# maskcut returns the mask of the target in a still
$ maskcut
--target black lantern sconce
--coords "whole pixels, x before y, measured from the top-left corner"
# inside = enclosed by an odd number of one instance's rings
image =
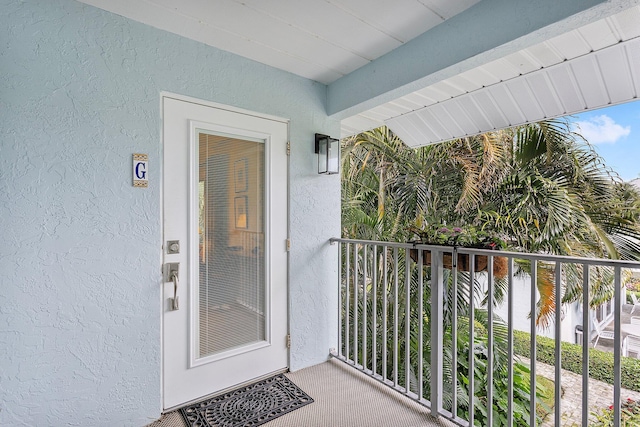
[[[340,147],[339,140],[326,135],[315,133],[315,153],[318,154],[318,174],[339,174],[340,158]]]

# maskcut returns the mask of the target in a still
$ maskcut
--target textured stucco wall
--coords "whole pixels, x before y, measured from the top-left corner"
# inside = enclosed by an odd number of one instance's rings
[[[337,249],[327,246],[328,238],[339,234],[339,178],[318,176],[312,147],[314,131],[337,135],[340,123],[326,118],[324,86],[70,0],[0,0],[0,237],[0,425],[43,425],[141,426],[160,415],[160,329],[161,198],[160,91],[168,91],[291,119],[291,235],[293,243],[290,267],[292,370],[323,361],[336,338]],[[150,154],[150,188],[137,190],[131,186],[131,155],[135,152]]]

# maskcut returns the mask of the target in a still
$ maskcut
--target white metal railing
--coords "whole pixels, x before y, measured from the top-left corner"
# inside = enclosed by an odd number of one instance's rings
[[[482,425],[537,425],[536,349],[537,275],[539,264],[553,267],[554,301],[562,301],[563,287],[554,285],[566,280],[569,269],[582,281],[582,425],[587,427],[589,420],[589,350],[591,339],[589,296],[591,270],[605,267],[614,272],[614,425],[620,425],[621,409],[621,279],[623,269],[639,269],[640,263],[636,262],[424,245],[334,238],[330,241],[340,247],[339,338],[338,349],[332,355],[431,409],[433,415],[446,418],[461,426],[474,425],[475,416],[483,416]],[[530,359],[528,420],[523,420],[514,400],[514,282],[515,262],[530,266],[530,294],[517,297],[527,299],[532,314],[530,321]],[[553,316],[555,324],[555,386],[554,425],[561,426],[561,338],[562,304],[556,304]],[[491,303],[499,290],[497,280],[506,283],[507,317],[501,321],[495,317],[494,304],[482,304],[481,296]],[[494,262],[506,260],[507,268],[506,278],[495,279]],[[479,294],[477,285],[479,277],[486,281],[486,293]],[[506,412],[494,409],[497,401],[506,403]],[[494,384],[504,382],[506,375],[507,395]],[[462,272],[460,260],[468,260]],[[476,322],[485,314],[487,322]],[[477,411],[484,401],[485,411]],[[486,331],[477,333],[480,324]]]

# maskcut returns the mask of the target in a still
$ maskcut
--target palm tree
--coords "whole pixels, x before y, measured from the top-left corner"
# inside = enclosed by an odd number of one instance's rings
[[[343,140],[342,222],[344,238],[390,241],[409,241],[412,237],[411,226],[423,224],[468,224],[500,234],[509,241],[510,250],[640,260],[640,195],[607,167],[589,144],[570,130],[566,121],[548,121],[414,149],[407,148],[389,129],[383,127]],[[451,274],[445,276],[444,359],[445,375],[451,375],[452,303],[457,305],[459,319],[458,348],[458,381],[449,383],[458,385],[458,405],[468,411],[470,406],[465,383],[469,374],[465,356],[470,344],[465,325],[469,322],[469,291],[472,286],[479,303],[482,298],[479,283],[470,283],[469,277],[459,272],[457,301],[453,301]],[[553,266],[539,262],[537,275],[540,298],[536,315],[539,325],[546,326],[555,309]],[[477,378],[487,378],[483,356],[488,341],[480,326],[493,322],[497,342],[504,341],[504,328],[499,319],[489,319],[485,309],[475,309],[473,322],[479,325],[473,344]],[[612,272],[602,269],[592,273],[591,305],[596,306],[612,297],[613,290]],[[423,323],[424,330],[429,330],[429,272],[427,268],[424,313],[417,313],[414,303],[401,309],[400,325]],[[568,267],[565,273],[563,303],[579,301],[582,295],[581,271]],[[522,381],[516,386],[521,418],[515,422],[526,426],[528,421],[528,385]],[[398,345],[400,351],[410,348],[412,361],[417,361],[417,339],[412,335],[407,343],[401,336]],[[494,368],[497,376],[505,368],[505,345],[497,345]],[[486,413],[486,396],[475,394],[473,407],[478,420]],[[410,268],[411,301],[417,300],[417,265]],[[401,378],[414,378],[410,372],[418,367],[400,364]],[[430,343],[425,342],[423,365],[429,365]],[[521,260],[518,264],[521,273],[530,273],[531,265]],[[516,375],[526,377],[526,366],[515,364]],[[451,390],[444,390],[445,405],[450,404]],[[371,263],[382,271],[392,267],[376,262]],[[376,292],[388,292],[389,284],[383,284]],[[494,303],[500,302],[501,293],[498,285]],[[382,297],[368,302],[381,305]],[[424,388],[430,387],[427,377]],[[380,305],[378,313],[386,309]]]
[[[410,225],[424,223],[470,224],[503,235],[509,242],[510,249],[533,252],[621,259],[640,259],[640,197],[633,187],[623,183],[617,175],[607,167],[592,147],[577,134],[572,133],[566,121],[553,120],[451,141],[416,149],[407,148],[386,126],[345,139],[343,146],[343,234],[348,237],[387,240],[407,240],[411,239]],[[544,327],[555,308],[552,275],[541,266],[538,283],[541,296],[537,316],[539,323]],[[612,281],[606,271],[599,271],[595,276],[597,292],[590,303],[595,306],[613,297]],[[578,301],[582,294],[581,279],[566,282],[563,303]],[[529,268],[526,263],[520,263],[521,270],[526,273]]]

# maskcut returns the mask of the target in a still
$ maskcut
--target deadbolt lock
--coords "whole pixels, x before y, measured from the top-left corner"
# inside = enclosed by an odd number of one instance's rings
[[[166,242],[166,246],[167,254],[178,254],[180,251],[180,244],[178,240],[170,240]]]

